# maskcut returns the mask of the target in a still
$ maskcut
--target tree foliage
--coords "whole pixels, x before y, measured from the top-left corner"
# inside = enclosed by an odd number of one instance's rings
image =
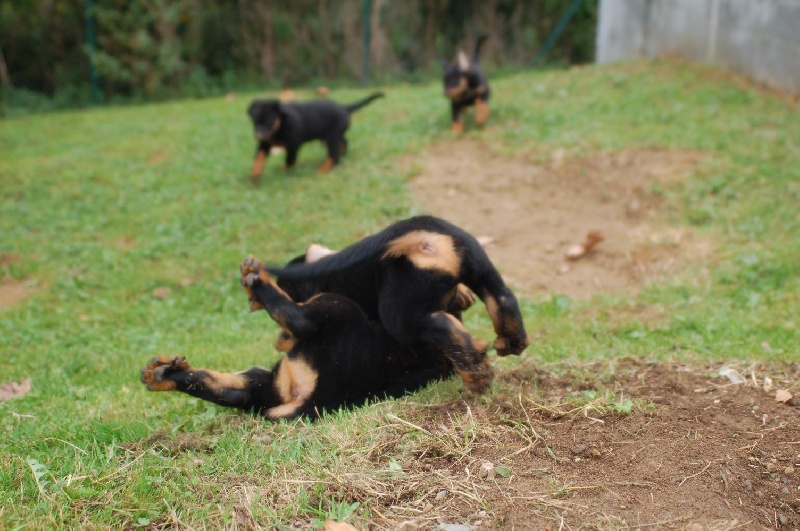
[[[157,99],[187,94],[199,95],[244,86],[297,86],[320,80],[361,80],[366,52],[372,78],[413,80],[430,77],[442,59],[451,58],[459,47],[470,50],[478,34],[487,33],[490,38],[482,58],[489,68],[530,67],[545,40],[570,5],[564,0],[459,0],[371,1],[369,50],[364,50],[365,0],[136,0],[0,0],[0,45],[7,67],[9,80],[15,88],[51,96],[88,95],[90,64],[98,71],[103,99],[128,98]],[[550,63],[567,64],[592,61],[597,8],[595,0],[584,0],[547,58]],[[96,29],[96,43],[87,44],[87,23],[91,18]]]

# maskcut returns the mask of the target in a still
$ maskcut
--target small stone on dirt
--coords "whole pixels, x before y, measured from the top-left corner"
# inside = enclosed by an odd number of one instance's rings
[[[726,377],[733,384],[743,384],[744,380],[739,373],[734,369],[726,366],[722,366],[718,372],[721,377]]]
[[[580,455],[584,454],[587,450],[587,446],[584,444],[580,444],[578,445],[572,449],[572,453],[575,455]]]
[[[441,490],[436,494],[435,499],[436,501],[440,501],[446,497],[447,493],[447,491],[445,490]]]
[[[744,484],[745,491],[750,492],[754,489],[750,480],[746,480],[745,479]]]
[[[481,464],[479,472],[479,476],[483,479],[490,480],[494,479],[495,475],[495,468],[492,462],[485,461]]]

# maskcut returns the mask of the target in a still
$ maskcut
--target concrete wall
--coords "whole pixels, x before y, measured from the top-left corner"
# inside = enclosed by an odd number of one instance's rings
[[[677,54],[695,61],[719,64],[767,85],[800,95],[800,0],[600,0],[599,22],[597,36],[597,62],[604,63],[669,54]]]

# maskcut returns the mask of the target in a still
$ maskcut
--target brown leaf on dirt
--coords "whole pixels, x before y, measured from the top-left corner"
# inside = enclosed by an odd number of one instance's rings
[[[347,523],[343,522],[335,522],[329,520],[325,522],[323,530],[326,531],[357,531],[357,528]]]
[[[2,383],[0,385],[0,401],[4,401],[16,398],[22,397],[29,393],[31,389],[31,379],[27,379],[19,383],[14,382]]]
[[[587,233],[585,241],[581,244],[571,246],[566,252],[565,257],[570,260],[576,260],[586,255],[598,244],[604,240],[604,237],[602,233],[598,231],[592,231]]]
[[[775,400],[779,402],[786,403],[790,401],[794,396],[787,390],[783,389],[778,389],[776,392]]]

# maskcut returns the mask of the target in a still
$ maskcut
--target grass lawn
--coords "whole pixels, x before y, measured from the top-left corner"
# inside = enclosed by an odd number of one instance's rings
[[[270,364],[277,358],[272,345],[277,329],[265,314],[250,314],[238,278],[238,264],[249,253],[275,263],[297,255],[311,240],[337,248],[382,228],[390,221],[418,213],[408,190],[409,171],[398,159],[423,152],[431,142],[450,137],[448,109],[438,84],[383,87],[388,96],[359,111],[349,134],[350,152],[337,170],[322,176],[315,171],[325,156],[321,145],[305,146],[295,170],[283,170],[283,155],[271,158],[258,187],[247,180],[254,143],[245,110],[252,96],[48,114],[0,120],[0,286],[17,286],[27,297],[0,310],[0,382],[32,380],[29,394],[0,404],[0,528],[33,527],[227,526],[272,525],[342,519],[362,525],[379,517],[381,493],[391,490],[398,464],[413,453],[420,432],[404,409],[410,404],[435,404],[459,398],[462,385],[454,379],[402,400],[331,415],[317,423],[271,423],[182,396],[146,393],[138,381],[138,370],[152,355],[181,353],[195,365],[229,371]],[[703,151],[712,159],[682,186],[664,192],[673,224],[712,235],[720,243],[705,276],[692,269],[666,283],[648,285],[637,296],[605,296],[582,302],[559,297],[521,301],[529,332],[538,338],[522,359],[503,359],[495,364],[500,374],[526,362],[567,365],[572,361],[630,356],[651,359],[790,361],[800,358],[800,118],[797,104],[742,83],[716,70],[667,61],[547,72],[527,72],[494,80],[493,129],[466,133],[509,155],[565,148],[588,156],[595,151],[654,147]],[[664,307],[668,318],[654,324],[612,321],[604,310],[631,303]],[[467,327],[481,337],[491,337],[491,326],[482,308],[467,313]],[[337,486],[339,479],[357,473],[373,479],[357,494]],[[402,432],[402,441],[387,447],[382,431],[387,424]],[[356,101],[366,89],[336,91],[337,101]],[[417,496],[411,491],[391,503],[401,505]],[[479,437],[481,428],[465,423],[468,432]]]

